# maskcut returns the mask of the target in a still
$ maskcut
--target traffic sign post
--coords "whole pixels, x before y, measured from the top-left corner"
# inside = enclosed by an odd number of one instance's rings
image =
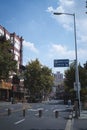
[[[69,59],[59,59],[57,60],[58,59],[54,60],[54,67],[69,67]]]
[[[80,91],[81,89],[80,81],[78,84],[75,82],[74,83],[74,90],[76,91]]]

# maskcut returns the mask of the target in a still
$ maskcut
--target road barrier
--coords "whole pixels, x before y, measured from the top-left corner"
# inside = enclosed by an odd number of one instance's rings
[[[58,118],[59,114],[59,111],[57,109],[55,112],[55,118]]]
[[[8,108],[8,116],[11,115],[11,110],[12,109]]]
[[[39,113],[39,117],[42,117],[42,110],[40,108]]]
[[[39,115],[39,117],[42,117],[42,114],[43,108],[39,108],[38,110],[37,108]]]
[[[6,116],[8,116],[12,114],[13,113],[17,112],[22,111],[22,115],[25,116],[26,112],[25,113],[26,109],[30,109],[31,107],[31,105],[28,105],[27,107],[26,103],[24,107],[23,105],[23,108],[18,108],[20,109],[13,110],[10,108],[5,108],[8,109],[4,112],[0,112],[0,117],[8,115]],[[25,109],[25,110],[24,111],[24,109]]]
[[[59,110],[57,109],[56,109],[53,111],[55,115],[55,118],[58,118],[59,114]]]
[[[24,106],[26,105],[22,106],[22,108],[18,109],[14,109],[16,110],[9,108],[7,108],[5,112],[1,113],[0,112],[0,117],[3,116],[7,115],[8,116],[9,116],[14,113],[19,112],[18,114],[22,114],[23,118],[24,117],[26,116],[26,112],[29,111],[33,111],[31,113],[33,114],[31,115],[37,116],[39,118],[43,117],[41,116],[45,116],[49,117],[48,113],[47,115],[48,109],[44,110],[44,108],[30,109],[32,107],[28,106]],[[53,109],[55,110],[51,111],[50,116],[56,118],[60,117],[60,116],[63,118],[68,118],[72,119],[75,115],[73,113],[73,109],[71,108],[66,107],[68,108],[64,109],[66,108],[62,109]],[[62,112],[68,112],[70,115],[70,117],[67,117],[63,116],[65,117],[61,116],[61,111]],[[54,113],[54,117],[52,113],[52,111]],[[36,112],[38,113],[35,113]],[[44,114],[46,115],[43,115]]]
[[[23,108],[23,117],[25,117],[25,108]]]

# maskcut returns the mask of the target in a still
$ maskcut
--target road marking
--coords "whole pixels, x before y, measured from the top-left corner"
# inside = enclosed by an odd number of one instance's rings
[[[45,112],[48,112],[48,109],[46,109]]]
[[[24,121],[26,119],[21,119],[23,120],[20,120],[14,123],[16,125]]]
[[[69,115],[69,119],[70,118],[67,122],[65,129],[66,130],[71,130],[72,129],[74,120],[72,119],[72,115]]]
[[[28,111],[39,111],[36,109],[28,109]]]
[[[72,120],[69,119],[67,122],[65,130],[70,130],[71,128]]]
[[[39,114],[40,113],[36,113],[35,116],[38,116]]]
[[[36,110],[43,110],[45,108],[39,108]]]

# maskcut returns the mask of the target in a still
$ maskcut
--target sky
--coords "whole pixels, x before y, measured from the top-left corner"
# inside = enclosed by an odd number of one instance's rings
[[[47,67],[51,68],[53,73],[57,71],[63,72],[68,68],[62,67],[54,67],[54,59],[69,59],[70,63],[72,63],[75,59],[75,47],[74,26],[74,19],[73,15],[54,15],[53,12],[69,13],[71,14],[75,13],[76,36],[77,50],[78,61],[82,66],[87,60],[87,14],[85,13],[87,10],[85,6],[86,6],[86,0],[13,0],[0,0],[0,25],[4,26],[7,30],[11,33],[15,32],[17,35],[22,36],[24,40],[23,45],[23,65],[25,65],[32,60],[38,59],[42,65],[46,65]]]

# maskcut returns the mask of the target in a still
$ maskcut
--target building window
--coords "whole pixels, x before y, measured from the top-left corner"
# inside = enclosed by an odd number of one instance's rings
[[[10,36],[7,34],[6,33],[6,38],[7,40],[10,39]]]
[[[19,56],[15,55],[15,60],[18,61],[18,57]]]

